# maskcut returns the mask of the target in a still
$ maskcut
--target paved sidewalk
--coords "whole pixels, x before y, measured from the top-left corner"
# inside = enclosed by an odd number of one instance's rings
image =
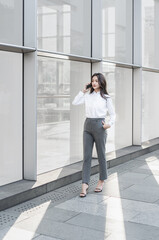
[[[29,240],[33,239],[38,240],[60,240],[60,239],[75,240],[159,240],[159,154],[159,150],[142,156],[123,164],[109,169],[109,177],[105,184],[103,191],[100,193],[94,193],[94,189],[98,180],[98,174],[91,176],[91,182],[89,188],[89,192],[86,198],[79,198],[81,186],[81,181],[69,185],[24,203],[0,212],[0,240]]]

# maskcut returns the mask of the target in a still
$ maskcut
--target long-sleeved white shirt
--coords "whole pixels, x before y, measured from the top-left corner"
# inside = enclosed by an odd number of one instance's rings
[[[112,100],[110,96],[105,94],[106,98],[105,100],[102,96],[101,98],[100,92],[97,92],[97,94],[94,90],[91,94],[87,92],[88,93],[82,93],[84,92],[80,91],[73,101],[72,104],[75,105],[85,104],[85,113],[87,118],[105,118],[107,114],[108,111],[110,118],[110,119],[108,123],[111,126],[115,121],[115,113],[114,108],[112,102]]]

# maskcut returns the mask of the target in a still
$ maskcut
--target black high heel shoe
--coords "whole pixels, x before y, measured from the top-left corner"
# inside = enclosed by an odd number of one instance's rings
[[[82,197],[80,198],[86,197],[88,190],[88,186],[86,189],[86,193],[82,192],[81,192],[79,196]]]
[[[97,193],[98,193],[102,192],[104,185],[104,181],[102,185],[101,183],[101,186],[95,188],[94,192]]]

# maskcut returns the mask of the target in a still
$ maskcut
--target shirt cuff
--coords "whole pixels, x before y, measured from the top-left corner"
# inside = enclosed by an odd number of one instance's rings
[[[113,123],[109,121],[108,123],[111,127],[113,124]]]

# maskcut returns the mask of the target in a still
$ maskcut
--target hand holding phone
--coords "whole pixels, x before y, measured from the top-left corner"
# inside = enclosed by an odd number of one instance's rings
[[[88,89],[92,87],[92,83],[91,83],[87,85],[86,84],[86,89]]]
[[[90,90],[88,89],[92,87],[92,83],[87,83],[89,84],[86,84],[84,89],[82,90],[84,94],[85,93],[89,91]]]

